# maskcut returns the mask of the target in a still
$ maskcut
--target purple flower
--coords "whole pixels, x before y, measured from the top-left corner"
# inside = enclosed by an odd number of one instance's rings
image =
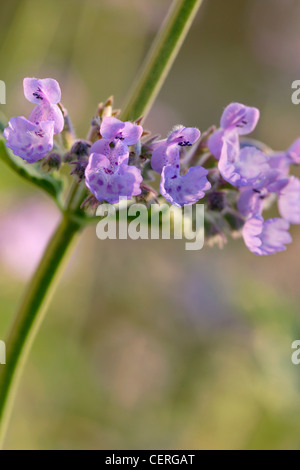
[[[180,167],[180,153],[177,145],[168,145],[166,141],[163,141],[154,151],[151,158],[151,165],[154,171],[159,172],[157,173],[162,173],[163,169],[166,165],[171,165],[178,168]]]
[[[246,135],[252,132],[255,128],[259,119],[260,114],[258,109],[252,107],[248,107],[242,104],[238,103],[233,103],[226,107],[222,116],[220,124],[222,129],[229,131],[235,129],[239,135]]]
[[[220,158],[223,145],[223,139],[225,136],[227,141],[231,139],[238,140],[238,135],[245,135],[251,133],[255,128],[259,119],[260,114],[258,108],[248,107],[239,103],[231,103],[224,111],[220,123],[221,127],[209,138],[208,145],[210,152],[218,159]]]
[[[161,141],[157,143],[153,152],[151,160],[151,165],[154,171],[161,173],[164,166],[168,165],[172,165],[174,166],[179,165],[180,152],[180,148],[192,146],[200,137],[201,133],[197,128],[186,128],[182,126],[178,126],[175,130],[171,132],[167,139]]]
[[[61,99],[61,92],[60,87],[57,81],[53,79],[43,79],[29,78],[25,78],[23,82],[25,98],[29,101],[36,104],[41,104],[42,102],[46,102],[49,104],[58,104]]]
[[[286,220],[279,218],[270,219],[266,221],[260,216],[256,216],[247,220],[243,228],[242,234],[246,245],[251,252],[257,255],[267,255],[286,250],[285,245],[290,244],[293,240],[288,232],[289,228],[289,224]]]
[[[94,153],[104,156],[109,160],[112,168],[113,169],[123,163],[128,164],[129,157],[129,153],[127,145],[120,141],[118,141],[113,145],[109,140],[105,139],[100,139],[93,144],[90,149],[90,155]]]
[[[288,183],[282,190],[278,200],[278,206],[280,214],[284,219],[293,224],[300,224],[300,180],[293,176],[289,178]]]
[[[287,153],[274,153],[274,154],[270,156],[269,161],[270,168],[271,168],[275,170],[280,173],[282,177],[288,177],[290,169],[291,161],[287,155]]]
[[[29,163],[33,163],[38,161],[45,157],[53,148],[53,141],[54,125],[53,121],[43,121],[37,124],[32,123],[24,117],[17,117],[15,118],[11,118],[9,122],[9,126],[4,130],[3,135],[7,141],[6,144],[14,153],[16,155],[20,157]]]
[[[7,141],[7,147],[11,148],[15,154],[30,163],[37,162],[46,156],[53,148],[53,138],[54,134],[61,132],[64,126],[64,118],[60,109],[57,105],[61,98],[61,93],[59,85],[57,81],[52,79],[47,79],[25,78],[23,83],[25,97],[31,102],[37,104],[30,116],[28,121],[25,117],[18,117],[10,119],[8,127],[4,130],[3,135]]]
[[[174,205],[179,207],[196,203],[200,199],[204,197],[205,191],[209,190],[211,186],[206,177],[208,171],[202,167],[191,167],[185,175],[180,175],[180,170],[172,165],[168,165],[163,168],[160,186],[161,193],[167,201]]]
[[[64,125],[64,118],[62,113],[60,109],[57,105],[49,105],[48,103],[44,103],[35,107],[29,116],[29,120],[34,123],[38,123],[44,121],[52,121],[54,124],[54,134],[57,134],[63,131]]]
[[[187,128],[183,126],[179,126],[172,131],[168,137],[166,141],[168,145],[171,145],[176,144],[182,147],[188,146],[192,146],[200,137],[201,136],[201,132],[196,128]]]
[[[135,145],[140,139],[142,135],[143,131],[142,126],[128,122],[123,122],[114,117],[104,117],[100,129],[100,133],[103,138],[111,142],[115,140],[120,140],[126,145]]]
[[[272,197],[275,194],[279,195],[288,183],[288,178],[282,178],[282,175],[280,171],[269,169],[261,179],[257,181],[254,185],[240,188],[240,195],[237,206],[241,214],[245,217],[249,217],[259,215],[261,215],[264,208],[265,208],[266,204]]]
[[[106,201],[112,204],[119,202],[119,197],[126,197],[130,199],[134,196],[141,194],[141,190],[140,186],[142,179],[140,170],[133,166],[127,164],[129,156],[128,149],[122,142],[118,142],[112,148],[109,141],[105,139],[101,139],[92,146],[88,165],[85,171],[85,181],[88,188],[94,195],[98,201]]]
[[[61,99],[61,92],[60,87],[57,81],[53,79],[47,79],[25,78],[23,82],[25,97],[31,102],[37,104],[30,115],[29,120],[35,123],[43,121],[54,121],[54,135],[62,132],[64,125],[64,117],[57,103],[59,103]]]
[[[188,128],[181,126],[177,126],[170,134],[167,138],[157,143],[154,149],[151,160],[151,165],[154,170],[161,174],[160,191],[167,201],[176,206],[180,207],[193,204],[204,197],[205,193],[211,186],[206,177],[209,172],[200,166],[190,168],[185,175],[180,175],[180,148],[192,146],[200,137],[201,133],[197,128]]]
[[[300,138],[298,138],[291,146],[287,151],[286,154],[289,159],[291,163],[299,165],[300,163]]]
[[[239,145],[235,142],[228,141],[224,138],[223,146],[218,167],[223,178],[228,182],[234,186],[239,187],[253,185],[267,176],[270,170],[269,159],[265,154],[253,147],[246,147],[240,150]]]
[[[246,187],[241,189],[240,196],[237,205],[239,211],[245,218],[261,215],[264,207],[265,201],[269,194],[265,188],[260,191],[254,189],[250,187]]]

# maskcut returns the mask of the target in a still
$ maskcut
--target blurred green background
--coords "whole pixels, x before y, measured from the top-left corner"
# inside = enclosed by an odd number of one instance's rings
[[[300,338],[299,269],[300,232],[296,227],[292,231],[294,242],[285,253],[266,258],[256,257],[248,252],[241,240],[233,240],[222,250],[207,247],[199,252],[185,251],[182,241],[98,241],[94,226],[82,236],[70,261],[31,354],[20,386],[6,443],[9,449],[300,449],[300,368],[291,364],[291,342]],[[199,127],[203,131],[212,123],[218,124],[223,108],[232,100],[261,108],[262,117],[255,136],[279,151],[286,148],[300,135],[300,108],[291,103],[291,82],[300,78],[300,1],[290,0],[206,0],[170,75],[147,121],[147,127],[164,135],[176,123]],[[1,3],[0,30],[0,78],[7,84],[7,104],[0,109],[9,117],[29,113],[31,106],[23,97],[22,81],[25,76],[54,77],[61,83],[64,104],[72,116],[78,135],[85,136],[98,103],[114,93],[117,108],[121,106],[147,50],[170,4],[168,0],[11,0]],[[3,339],[22,296],[25,284],[59,215],[45,196],[22,181],[0,164],[0,338]]]

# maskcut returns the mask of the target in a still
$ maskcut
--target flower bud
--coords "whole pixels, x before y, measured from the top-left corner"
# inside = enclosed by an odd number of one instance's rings
[[[77,160],[79,161],[71,162],[69,163],[72,165],[74,165],[74,168],[70,174],[71,175],[77,175],[79,179],[79,182],[83,180],[85,177],[85,171],[88,164],[88,160]]]
[[[208,210],[222,212],[227,205],[226,195],[224,192],[218,191],[211,191],[211,192],[207,194],[207,206]]]
[[[41,165],[41,168],[47,172],[54,171],[58,171],[61,165],[61,158],[59,154],[57,153],[50,153],[43,161]]]
[[[87,141],[81,140],[77,140],[73,145],[70,151],[65,156],[65,161],[69,163],[71,163],[74,161],[81,160],[79,161],[84,160],[88,157],[91,144]]]

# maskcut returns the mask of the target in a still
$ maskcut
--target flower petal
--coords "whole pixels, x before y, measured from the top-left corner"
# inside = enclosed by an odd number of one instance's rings
[[[171,165],[168,165],[163,168],[160,187],[161,193],[167,201],[176,206],[181,207],[186,205],[190,205],[196,203],[200,199],[204,197],[206,191],[210,189],[211,185],[206,178],[208,171],[202,167],[191,167],[185,175],[181,176],[178,169]]]
[[[284,188],[281,193],[278,200],[278,206],[280,214],[284,219],[293,224],[300,224],[300,180],[292,175],[289,180],[288,184]]]
[[[239,151],[239,147],[237,143],[228,141],[224,138],[224,142],[218,167],[223,178],[234,186],[240,187],[252,185],[254,184],[266,176],[270,169],[268,162],[268,157],[254,147],[246,147]]]
[[[47,102],[39,105],[34,108],[29,117],[29,121],[36,123],[43,121],[53,121],[54,125],[54,134],[57,134],[63,131],[64,125],[64,117],[60,109],[56,104],[52,105]]]
[[[16,155],[20,157],[29,163],[33,163],[38,161],[45,157],[53,148],[53,139],[54,123],[51,121],[44,121],[36,125],[30,121],[23,117],[18,117],[10,119],[8,127],[4,130],[3,135],[7,141],[6,146],[10,148],[14,153]]]
[[[100,131],[102,137],[107,140],[111,141],[115,139],[119,132],[123,130],[125,125],[124,122],[123,122],[118,119],[114,117],[104,117],[101,124]]]
[[[220,158],[223,145],[224,130],[223,129],[219,129],[213,133],[209,138],[208,143],[208,147],[210,152],[215,158],[219,160]]]
[[[154,171],[161,173],[164,166],[168,165],[172,165],[176,168],[179,168],[179,159],[180,155],[178,145],[167,145],[166,141],[164,141],[158,146],[157,146],[152,155],[151,160],[151,165]]]
[[[106,156],[114,167],[123,163],[128,163],[129,155],[128,147],[120,141],[117,141],[116,144],[111,144],[110,140],[104,139],[100,139],[93,144],[90,150],[91,154],[94,153],[100,154]],[[115,145],[112,148],[111,145]]]
[[[289,228],[289,222],[279,218],[270,219],[265,222],[262,217],[258,216],[250,219],[244,225],[242,233],[246,245],[251,252],[260,256],[272,254],[286,250],[285,244],[286,245],[292,242],[292,238],[288,232]]]
[[[242,104],[238,103],[232,103],[225,109],[221,118],[221,127],[225,130],[230,130],[235,129],[241,135],[245,135],[251,133],[255,128],[259,119],[260,113],[258,109],[253,107],[248,107]]]
[[[59,84],[56,80],[47,78],[48,79],[25,78],[23,82],[24,92],[26,99],[33,103],[40,104],[43,102],[47,102],[51,104],[56,104],[60,102],[61,98],[61,92]]]
[[[202,133],[198,130],[200,129],[195,128],[180,126],[180,127],[176,129],[171,133],[167,139],[167,144],[170,145],[177,144],[180,146],[190,146],[194,144],[200,137]]]
[[[296,164],[300,164],[300,138],[296,140],[288,150],[287,152],[287,156],[291,159],[292,163]]]

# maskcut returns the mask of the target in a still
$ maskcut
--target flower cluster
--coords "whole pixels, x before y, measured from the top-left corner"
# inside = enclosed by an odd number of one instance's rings
[[[64,125],[64,117],[58,105],[61,99],[61,91],[58,82],[53,79],[46,79],[24,78],[24,93],[27,100],[36,104],[28,119],[22,116],[10,119],[8,128],[5,129],[3,135],[7,141],[6,145],[18,156],[29,163],[34,163],[45,157],[53,149],[53,135],[62,132]]]
[[[300,224],[300,180],[289,173],[291,166],[300,164],[300,138],[286,152],[276,153],[258,142],[244,137],[255,129],[259,119],[258,109],[237,103],[230,104],[223,112],[219,130],[212,126],[203,134],[195,127],[176,126],[165,140],[150,136],[141,125],[141,119],[135,122],[124,122],[117,118],[119,111],[113,111],[112,97],[104,104],[99,105],[97,115],[92,122],[91,129],[86,140],[77,140],[67,114],[63,115],[60,105],[61,93],[59,85],[54,79],[42,79],[28,78],[24,80],[25,97],[36,105],[28,119],[21,117],[12,118],[3,134],[7,145],[15,154],[29,163],[34,163],[44,159],[39,169],[49,171],[59,169],[61,161],[74,166],[72,173],[77,176],[78,184],[85,185],[86,199],[93,206],[103,202],[114,204],[121,198],[130,199],[136,197],[147,204],[159,197],[153,175],[157,172],[160,176],[159,194],[171,204],[180,207],[196,204],[200,201],[205,204],[206,236],[209,241],[216,238],[225,242],[227,234],[241,234],[249,250],[258,255],[266,255],[285,250],[291,239],[289,232],[290,224]],[[265,220],[262,213],[277,201],[279,216]],[[54,154],[48,155],[54,147],[54,135],[62,132],[63,137]],[[84,202],[81,210],[90,210]],[[65,142],[65,149],[61,148],[61,142]]]
[[[240,136],[250,132],[255,129],[259,116],[259,111],[254,108],[250,108],[238,103],[233,103],[226,108],[221,119],[221,129],[217,130],[210,138],[208,144],[211,153],[219,160],[218,169],[222,178],[231,185],[238,189],[237,207],[240,213],[246,219],[242,230],[242,234],[245,242],[250,251],[259,255],[266,255],[285,250],[285,246],[293,241],[288,231],[291,224],[300,224],[300,180],[289,174],[291,164],[300,164],[300,138],[285,152],[280,153],[264,152],[256,146],[240,142]],[[280,217],[272,218],[265,221],[262,215],[266,208],[277,198]]]
[[[120,197],[131,199],[134,196],[141,194],[141,190],[140,185],[143,179],[140,170],[134,166],[129,165],[129,146],[135,145],[140,139],[144,129],[139,125],[128,122],[123,122],[114,117],[104,117],[101,124],[100,131],[102,138],[94,143],[90,150],[89,161],[85,171],[85,182],[87,187],[99,202],[106,201],[113,204],[118,202]]]
[[[173,205],[181,207],[181,206],[193,204],[204,197],[206,191],[210,189],[211,185],[207,179],[208,170],[200,166],[190,167],[187,172],[181,171],[180,158],[180,150],[185,147],[191,147],[200,137],[200,131],[196,128],[187,128],[180,126],[172,131],[168,138],[157,143],[154,149],[151,160],[151,166],[156,172],[161,173],[161,177],[160,190],[165,199]]]

